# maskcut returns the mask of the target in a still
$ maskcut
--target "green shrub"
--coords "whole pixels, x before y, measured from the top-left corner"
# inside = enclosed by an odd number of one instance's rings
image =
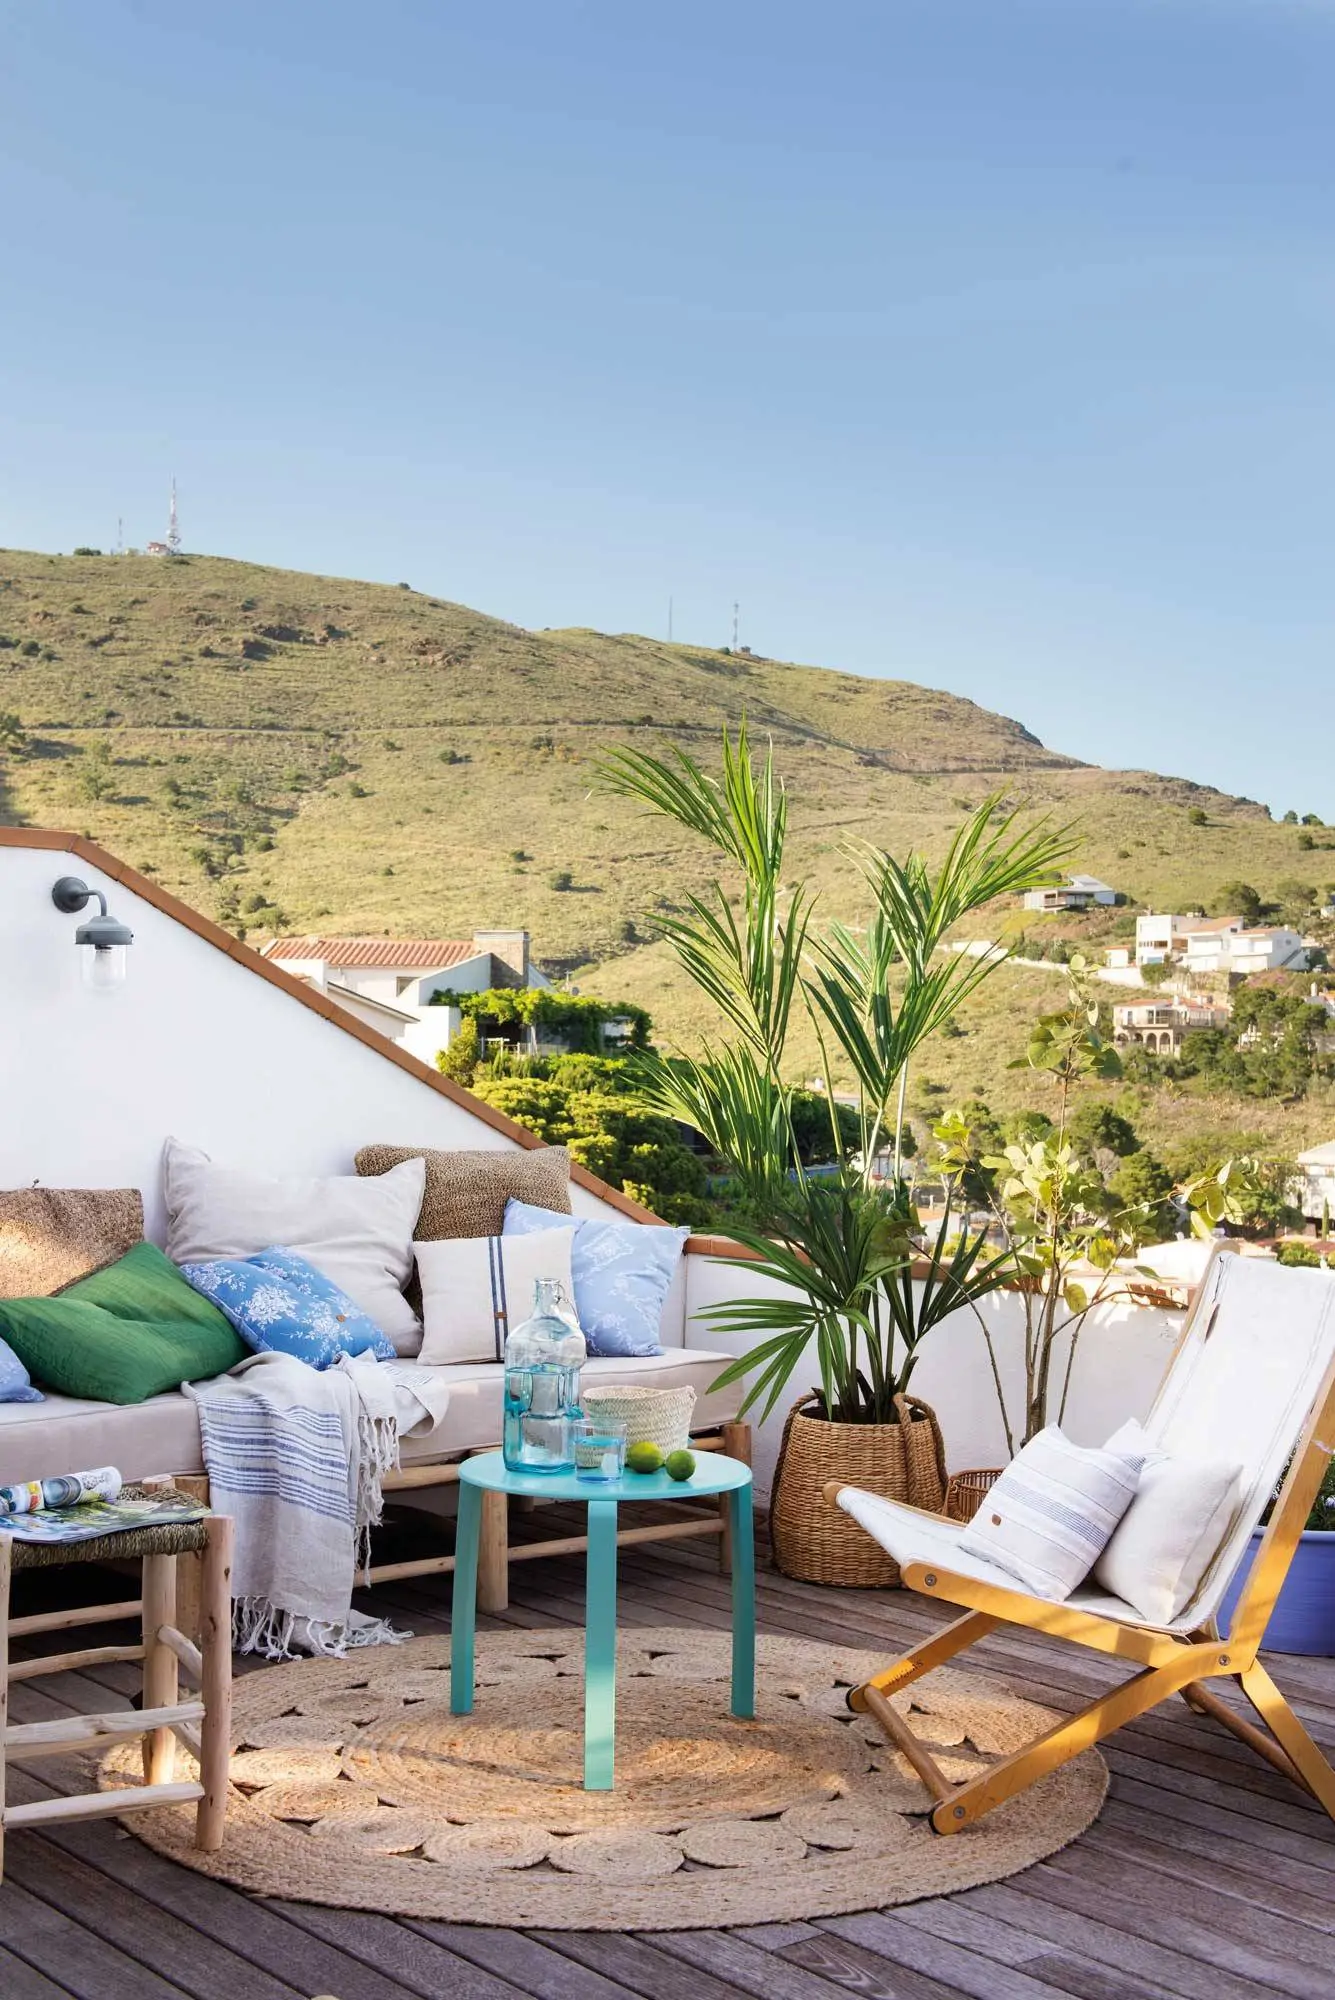
[[[436,1061],[437,1067],[442,1074],[464,1087],[472,1086],[481,1055],[479,1034],[476,1019],[470,1016],[464,1018],[448,1047],[437,1054]]]
[[[1313,1245],[1297,1241],[1280,1242],[1275,1251],[1276,1261],[1282,1265],[1290,1267],[1320,1267],[1323,1262],[1321,1256]]]
[[[97,739],[86,749],[78,777],[78,786],[83,797],[94,802],[103,800],[113,792],[115,783],[110,752],[105,740]]]

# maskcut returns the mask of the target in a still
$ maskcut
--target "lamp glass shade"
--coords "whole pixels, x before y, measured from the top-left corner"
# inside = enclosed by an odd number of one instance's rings
[[[79,944],[83,985],[92,991],[102,993],[114,991],[125,982],[127,967],[127,947],[123,944],[97,944],[85,941]]]

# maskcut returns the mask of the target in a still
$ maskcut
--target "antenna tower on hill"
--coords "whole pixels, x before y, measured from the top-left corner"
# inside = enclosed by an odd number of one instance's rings
[[[176,483],[173,475],[171,483],[170,496],[169,523],[166,539],[166,548],[170,555],[178,555],[181,551],[181,539],[177,503]]]

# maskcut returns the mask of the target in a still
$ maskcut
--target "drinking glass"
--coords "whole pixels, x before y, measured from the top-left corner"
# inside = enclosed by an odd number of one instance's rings
[[[594,1419],[585,1415],[573,1424],[573,1444],[577,1479],[591,1482],[609,1482],[619,1479],[624,1472],[627,1443],[627,1433],[625,1424]]]

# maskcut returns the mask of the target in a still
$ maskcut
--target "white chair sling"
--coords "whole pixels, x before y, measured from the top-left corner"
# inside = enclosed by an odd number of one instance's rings
[[[960,1550],[960,1524],[849,1487],[825,1489],[901,1566],[906,1587],[968,1609],[964,1614],[849,1695],[853,1709],[870,1711],[937,1800],[929,1821],[938,1833],[956,1832],[1123,1725],[1175,1694],[1221,1723],[1310,1793],[1335,1819],[1335,1773],[1257,1657],[1258,1646],[1335,1446],[1335,1271],[1299,1269],[1216,1251],[1195,1294],[1182,1337],[1145,1427],[1155,1442],[1182,1457],[1224,1459],[1244,1465],[1243,1497],[1222,1545],[1183,1614],[1169,1626],[1148,1626],[1128,1604],[1086,1584],[1061,1603],[1033,1597],[997,1568]],[[1000,1624],[1014,1624],[1139,1664],[1140,1672],[971,1782],[952,1784],[888,1698],[984,1637]],[[1226,1633],[1219,1633],[1215,1617],[1268,1502],[1282,1478],[1282,1488]],[[1245,1719],[1203,1683],[1235,1679],[1264,1727]]]

